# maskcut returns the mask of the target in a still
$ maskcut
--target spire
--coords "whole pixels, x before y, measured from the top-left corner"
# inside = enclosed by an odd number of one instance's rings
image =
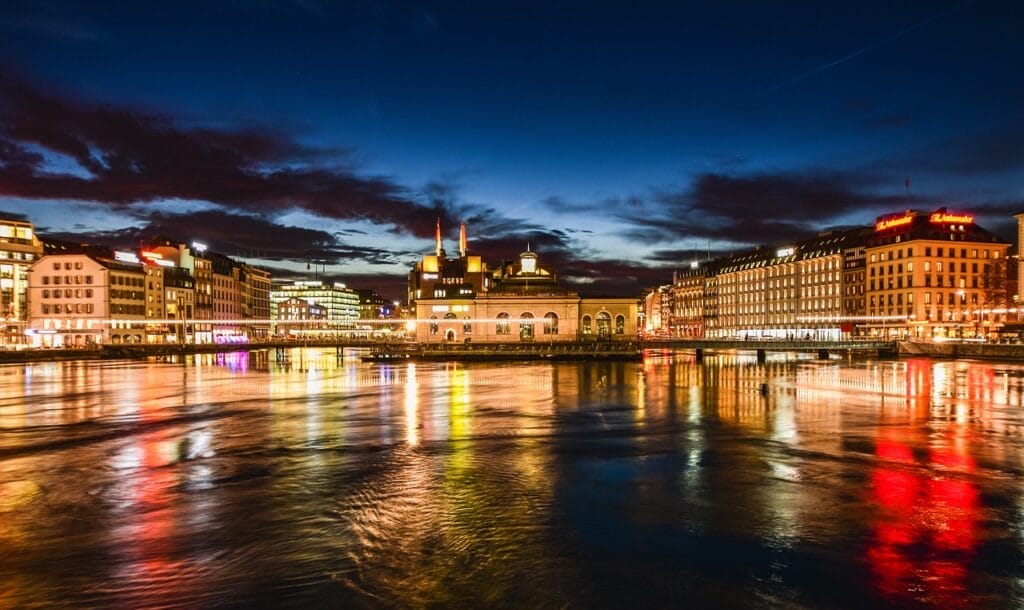
[[[460,226],[459,249],[460,253],[460,257],[465,257],[467,252],[467,238],[466,225],[464,221]]]
[[[435,252],[438,257],[442,256],[442,249],[443,251],[442,242],[441,229],[440,218],[438,217],[436,222],[435,237]]]

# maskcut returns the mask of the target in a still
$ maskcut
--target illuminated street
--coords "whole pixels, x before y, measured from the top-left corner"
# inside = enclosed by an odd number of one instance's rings
[[[403,606],[631,607],[682,605],[725,607],[1018,607],[1024,603],[1024,493],[1020,481],[1024,452],[1024,365],[916,359],[819,361],[772,355],[762,365],[751,355],[720,354],[695,363],[692,353],[648,353],[645,362],[364,364],[355,351],[294,349],[280,361],[269,351],[188,357],[187,362],[105,361],[5,365],[0,376],[0,607]]]

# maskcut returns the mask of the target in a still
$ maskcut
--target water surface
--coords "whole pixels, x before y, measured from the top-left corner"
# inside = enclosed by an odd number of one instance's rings
[[[644,363],[362,363],[355,352],[293,349],[283,361],[266,352],[195,356],[181,362],[133,361],[38,363],[0,367],[0,607],[403,607],[442,606],[593,607],[1020,607],[1024,602],[1024,495],[1022,487],[1024,365],[924,360],[807,360],[781,355],[759,365],[751,355],[719,355],[697,363],[688,353],[649,353]]]

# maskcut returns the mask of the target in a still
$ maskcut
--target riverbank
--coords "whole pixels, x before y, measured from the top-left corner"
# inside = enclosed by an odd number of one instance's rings
[[[922,356],[935,358],[952,359],[962,358],[996,360],[1017,361],[1024,361],[1024,344],[1007,344],[975,342],[944,342],[940,343],[913,341],[904,341],[899,343],[898,350],[898,355],[902,357]]]

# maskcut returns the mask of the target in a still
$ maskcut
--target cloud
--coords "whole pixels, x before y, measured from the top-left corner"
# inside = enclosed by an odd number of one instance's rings
[[[697,175],[688,187],[674,191],[656,190],[640,211],[618,211],[618,217],[633,226],[622,231],[628,238],[650,242],[666,242],[689,238],[721,240],[744,244],[791,241],[817,232],[849,213],[862,212],[872,215],[920,203],[919,199],[908,194],[878,195],[873,190],[893,178],[880,174],[815,170],[798,172],[738,174],[706,173]]]
[[[925,171],[971,177],[975,176],[1021,170],[1024,166],[1024,121],[1017,119],[1012,122],[966,132],[916,148],[905,155],[899,162],[914,171]]]
[[[318,261],[325,264],[340,264],[361,260],[373,264],[399,264],[412,253],[399,250],[347,245],[339,236],[322,230],[282,225],[270,218],[228,212],[220,210],[208,210],[179,215],[160,212],[146,215],[149,221],[142,225],[102,232],[91,231],[87,237],[88,242],[117,247],[139,244],[157,237],[165,237],[186,243],[196,240],[209,244],[214,250],[226,255],[250,259],[304,263],[310,261]],[[83,240],[83,235],[49,231],[43,231],[46,236],[64,240]]]
[[[141,202],[173,198],[204,201],[261,215],[299,208],[324,218],[368,221],[396,232],[428,237],[438,216],[449,227],[456,223],[445,202],[407,188],[386,177],[362,175],[344,164],[335,151],[324,151],[301,144],[291,136],[266,128],[211,129],[182,127],[166,116],[126,108],[73,101],[43,92],[16,78],[0,75],[0,195],[31,199],[57,199],[98,202],[120,209]],[[38,149],[68,158],[82,170],[77,173],[55,173]]]

